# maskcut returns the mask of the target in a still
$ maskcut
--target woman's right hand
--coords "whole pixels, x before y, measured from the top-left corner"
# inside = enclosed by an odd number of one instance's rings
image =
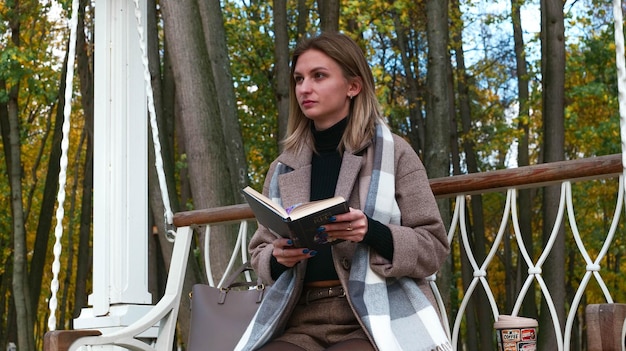
[[[317,251],[304,248],[294,248],[293,243],[291,239],[281,238],[277,238],[273,243],[274,248],[272,254],[277,260],[277,262],[287,267],[293,267],[299,262],[314,256],[317,254]]]

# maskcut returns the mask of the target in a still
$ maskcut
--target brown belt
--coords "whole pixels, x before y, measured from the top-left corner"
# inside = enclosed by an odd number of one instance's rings
[[[298,303],[301,304],[308,304],[314,301],[326,298],[337,297],[345,297],[346,294],[342,286],[334,286],[336,287],[316,288],[309,288],[305,287]]]

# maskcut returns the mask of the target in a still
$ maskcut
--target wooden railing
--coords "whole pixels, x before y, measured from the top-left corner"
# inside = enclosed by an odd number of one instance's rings
[[[479,173],[467,174],[430,180],[431,189],[437,198],[450,198],[460,195],[470,195],[490,192],[505,191],[510,188],[523,189],[557,184],[566,180],[577,181],[618,177],[622,172],[621,154],[543,164]],[[174,226],[181,227],[197,224],[214,224],[232,222],[254,218],[254,214],[246,203],[215,208],[194,210],[176,213],[174,217]]]

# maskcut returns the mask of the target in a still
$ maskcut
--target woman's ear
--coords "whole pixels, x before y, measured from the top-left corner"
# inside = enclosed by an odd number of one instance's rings
[[[356,96],[361,92],[362,86],[362,81],[361,77],[354,77],[350,83],[348,91],[348,97],[352,98]]]

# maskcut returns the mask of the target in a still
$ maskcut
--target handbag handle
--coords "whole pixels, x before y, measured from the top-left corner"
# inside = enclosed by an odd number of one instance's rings
[[[253,271],[253,269],[250,262],[248,261],[242,264],[238,269],[233,272],[224,280],[223,285],[224,287],[228,288],[233,286],[233,284],[238,277],[242,274],[247,271]]]
[[[260,277],[257,277],[257,283],[247,282],[235,282],[236,279],[242,274],[247,271],[253,272],[254,270],[249,260],[241,265],[238,269],[230,274],[225,280],[221,289],[226,289],[236,287],[246,286],[251,287],[264,285],[261,280]]]
[[[250,261],[247,261],[240,266],[237,270],[230,274],[224,282],[224,286],[219,288],[221,292],[220,297],[218,303],[222,304],[224,301],[229,290],[233,288],[240,287],[247,287],[248,289],[255,288],[259,293],[257,300],[257,304],[262,301],[265,287],[260,277],[257,277],[257,282],[235,282],[236,279],[243,273],[247,271],[253,271]]]

